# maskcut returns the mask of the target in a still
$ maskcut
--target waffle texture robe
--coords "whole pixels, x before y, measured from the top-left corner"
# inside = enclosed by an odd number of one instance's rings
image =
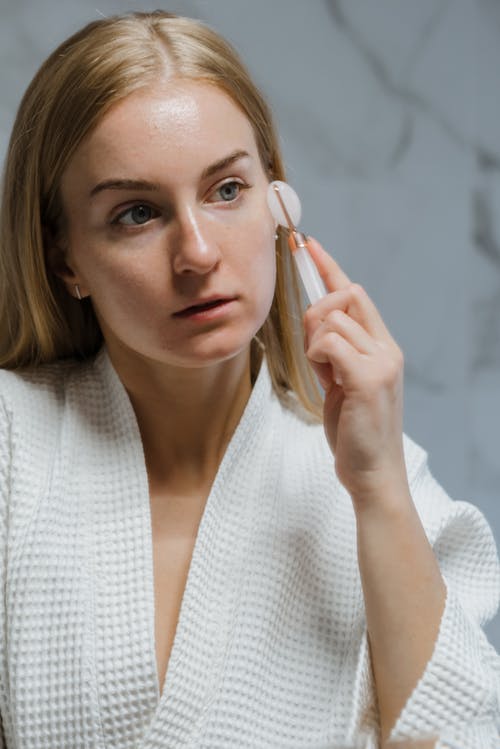
[[[350,497],[337,479],[322,424],[311,424],[294,399],[275,396],[265,358],[245,410],[227,448],[210,491],[198,531],[161,699],[155,657],[152,533],[147,474],[139,428],[129,399],[104,346],[95,358],[82,364],[69,360],[22,372],[0,371],[0,591],[0,710],[7,749],[236,749],[323,749],[371,735],[375,747],[378,721],[356,547],[356,524]],[[411,493],[447,584],[447,601],[433,655],[393,729],[394,738],[434,733],[444,726],[458,726],[464,749],[499,749],[500,659],[481,629],[494,614],[499,602],[499,561],[491,529],[478,509],[464,501],[452,500],[429,472],[426,452],[405,434],[404,443]]]

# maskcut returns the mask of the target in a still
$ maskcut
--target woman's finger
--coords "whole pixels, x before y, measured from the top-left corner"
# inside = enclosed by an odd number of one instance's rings
[[[380,349],[377,343],[357,321],[340,309],[335,309],[330,312],[324,321],[320,323],[311,337],[310,344],[320,340],[321,337],[330,332],[335,332],[339,334],[352,345],[352,347],[360,353],[369,355],[379,353]]]
[[[312,237],[307,237],[307,247],[328,292],[339,290],[347,287],[351,282],[348,277],[333,258],[325,251],[320,243]]]
[[[308,249],[328,292],[332,292],[351,287],[352,292],[352,300],[348,311],[371,335],[382,340],[392,338],[377,308],[363,287],[358,284],[353,284],[338,264],[315,238],[308,236],[307,243]],[[319,301],[314,304],[319,306],[325,299]]]
[[[308,307],[303,316],[304,322],[307,326],[315,326],[325,319],[328,314],[334,309],[341,309],[346,312],[352,299],[350,287],[331,292]]]
[[[359,283],[353,283],[350,288],[351,296],[351,301],[349,305],[348,311],[367,331],[374,338],[381,341],[393,340],[391,335],[384,322],[378,309],[364,288]]]
[[[343,385],[351,382],[353,378],[359,378],[360,363],[366,359],[365,355],[360,354],[352,344],[336,331],[329,331],[319,343],[314,341],[310,347],[307,354],[311,364],[320,377],[321,385],[325,387],[328,377],[332,382],[332,375],[336,382]]]
[[[335,292],[331,292],[308,308],[304,316],[305,329],[312,328],[321,321],[325,319],[332,309],[340,309],[345,312],[357,322],[376,340],[387,341],[392,339],[376,307],[364,289],[358,284],[349,284],[349,286]]]

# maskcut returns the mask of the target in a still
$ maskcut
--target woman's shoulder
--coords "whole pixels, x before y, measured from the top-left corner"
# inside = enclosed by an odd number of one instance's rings
[[[69,375],[77,371],[81,364],[72,358],[30,367],[26,367],[13,370],[0,369],[0,403],[4,412],[11,414],[33,409],[36,413],[38,407],[54,405],[64,399],[65,384]]]
[[[280,438],[286,454],[297,460],[300,456],[304,458],[313,454],[319,449],[324,457],[324,446],[328,447],[322,421],[305,408],[296,394],[292,391],[279,392],[277,399],[279,403],[280,425]]]

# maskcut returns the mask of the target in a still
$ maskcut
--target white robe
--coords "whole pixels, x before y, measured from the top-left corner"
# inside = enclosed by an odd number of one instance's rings
[[[69,361],[41,367],[29,373],[0,371],[0,580],[4,598],[0,611],[0,710],[7,749],[142,749],[211,748],[321,749],[371,735],[375,746],[378,722],[356,550],[355,518],[349,495],[339,483],[322,425],[309,424],[292,397],[288,404],[276,397],[264,359],[250,398],[225,453],[209,495],[199,527],[161,699],[156,666],[152,537],[148,484],[141,439],[133,408],[104,347],[94,361],[81,364]],[[500,658],[480,629],[496,613],[500,595],[499,559],[491,530],[479,510],[467,502],[451,500],[429,472],[426,452],[405,435],[405,452],[411,492],[447,584],[448,597],[433,655],[397,722],[392,736],[424,735],[456,725],[467,749],[500,747]]]

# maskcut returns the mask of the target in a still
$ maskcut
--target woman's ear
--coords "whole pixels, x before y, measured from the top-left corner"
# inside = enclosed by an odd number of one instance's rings
[[[67,248],[63,247],[61,242],[62,238],[57,239],[54,235],[48,228],[44,227],[43,232],[43,236],[46,256],[47,268],[64,283],[68,292],[71,296],[76,297],[75,288],[78,285],[82,290],[82,285],[79,276],[71,266],[70,262],[68,262],[68,252]]]

